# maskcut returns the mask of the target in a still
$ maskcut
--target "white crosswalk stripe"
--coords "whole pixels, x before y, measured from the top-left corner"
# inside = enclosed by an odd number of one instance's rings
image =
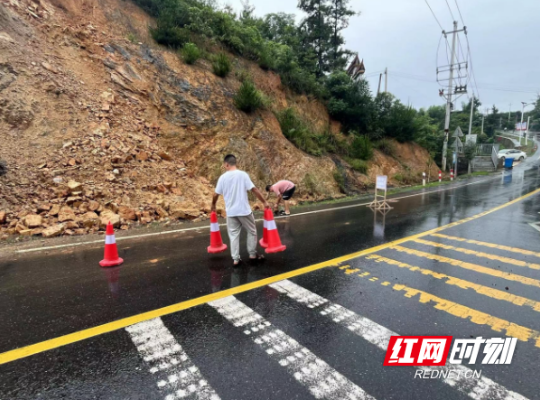
[[[158,388],[163,391],[165,400],[185,399],[200,400],[221,400],[216,392],[211,388],[198,369],[191,361],[180,345],[165,326],[160,317],[125,328],[141,355],[149,367],[149,371],[156,376]]]
[[[300,383],[305,386],[317,399],[340,400],[368,400],[374,398],[334,369],[303,346],[280,330],[276,328],[268,321],[233,296],[207,303],[213,307],[223,316],[246,334],[258,345],[265,350],[268,355],[283,367]]]
[[[285,280],[269,285],[280,293],[285,294],[292,299],[312,309],[316,308],[320,314],[347,328],[359,336],[383,350],[386,351],[391,336],[398,336],[400,335],[386,328],[367,318],[363,317],[308,290],[288,280]],[[472,370],[461,365],[448,364],[443,367],[426,367],[422,369],[432,370],[437,369],[442,370],[451,369],[464,371],[458,376],[450,377],[441,380],[447,384],[464,393],[476,400],[528,400],[520,394],[508,390],[490,379],[483,376],[479,378],[466,378],[465,372]]]

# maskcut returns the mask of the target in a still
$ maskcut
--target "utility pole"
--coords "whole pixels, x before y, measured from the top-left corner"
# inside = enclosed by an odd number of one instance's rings
[[[457,29],[458,25],[457,21],[454,21],[453,26],[453,32],[442,32],[446,36],[447,33],[452,33],[451,61],[449,67],[449,79],[447,97],[446,113],[444,130],[445,134],[444,142],[443,146],[442,163],[442,170],[446,171],[447,158],[449,131],[452,102],[454,71],[455,62],[456,56],[455,52],[456,48],[456,42],[457,34],[462,31],[467,32],[465,27],[461,30]]]
[[[471,135],[472,131],[473,118],[474,110],[474,93],[471,100],[470,121],[468,133],[468,135]]]
[[[520,145],[522,144],[523,128],[523,127],[524,109],[527,104],[528,103],[522,102],[522,106],[521,121],[519,128],[520,141]]]
[[[379,79],[378,89],[377,92],[377,96],[379,96],[381,87],[382,75],[383,75],[381,72]]]
[[[510,122],[511,111],[512,103],[510,103],[509,108],[508,118],[508,122]]]
[[[484,134],[484,120],[485,116],[483,113],[482,118],[482,120],[481,133]]]
[[[385,69],[385,73],[384,71],[385,77],[385,93],[389,92],[388,91],[388,71],[386,67]]]
[[[527,143],[527,140],[530,128],[530,118],[532,117],[528,116],[527,126],[526,135],[526,140],[525,144],[527,145],[528,141]]]

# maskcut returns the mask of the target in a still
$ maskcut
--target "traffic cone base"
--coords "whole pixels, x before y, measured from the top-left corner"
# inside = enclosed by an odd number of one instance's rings
[[[219,222],[218,224],[217,214],[213,211],[210,218],[211,226],[210,225],[211,230],[210,235],[210,245],[207,249],[208,253],[213,254],[221,253],[227,249],[227,245],[223,243],[220,231]]]
[[[113,267],[121,265],[124,261],[122,258],[118,257],[114,260],[103,260],[99,263],[101,267]]]
[[[101,267],[112,267],[121,265],[125,261],[118,256],[118,251],[115,238],[114,231],[112,224],[109,222],[106,229],[105,248],[104,255],[104,259],[99,263]]]
[[[221,246],[215,247],[209,246],[207,249],[209,254],[215,254],[220,253],[224,251],[228,248],[226,244],[222,244]]]
[[[286,249],[286,245],[282,245],[277,228],[275,221],[272,214],[270,212],[269,216],[269,220],[267,222],[267,240],[268,246],[266,249],[266,253],[270,254],[284,251]]]

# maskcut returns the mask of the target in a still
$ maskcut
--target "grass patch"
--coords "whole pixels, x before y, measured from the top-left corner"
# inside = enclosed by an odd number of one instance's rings
[[[344,157],[345,161],[350,164],[350,165],[352,169],[359,172],[363,174],[367,174],[368,170],[368,165],[366,161],[359,159],[352,158],[348,157]]]

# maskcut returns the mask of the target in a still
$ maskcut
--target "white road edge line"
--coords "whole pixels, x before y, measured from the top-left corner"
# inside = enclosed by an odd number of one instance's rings
[[[322,315],[345,327],[354,333],[386,352],[390,337],[399,335],[369,319],[361,316],[310,291],[288,280],[284,280],[270,285],[269,286],[299,303],[317,311]],[[508,390],[490,379],[483,376],[477,379],[473,378],[465,378],[465,372],[472,370],[461,365],[453,365],[448,363],[442,367],[421,367],[425,370],[439,369],[444,370],[451,368],[464,371],[459,378],[448,377],[441,380],[445,383],[476,400],[527,400],[527,398],[517,393]]]
[[[164,400],[173,400],[186,398],[202,400],[221,400],[214,390],[207,382],[160,318],[156,318],[136,324],[126,328],[139,353],[149,367],[149,372],[156,376],[157,384],[160,391],[164,391]]]
[[[117,242],[132,239],[165,235],[196,230],[206,230],[211,228],[209,227],[203,226],[201,227],[184,228],[175,230],[160,232],[120,237],[115,238]],[[96,241],[91,241],[52,246],[18,250],[14,252],[20,254],[41,251],[51,250],[70,247],[74,247],[92,244],[103,243],[103,240],[94,240]],[[467,186],[482,183],[495,179],[495,176],[487,179],[458,186],[445,188],[439,188],[439,190],[434,190],[411,195],[387,199],[390,200],[397,200],[435,193],[457,189]],[[370,204],[370,202],[366,203],[356,204],[353,205],[338,207],[293,214],[285,217],[276,217],[275,219],[289,218],[311,214],[347,209],[366,206]],[[264,221],[262,219],[257,219],[256,222]],[[220,226],[226,226],[226,224],[220,224]]]
[[[267,354],[281,366],[301,384],[306,387],[316,399],[339,400],[376,400],[372,396],[338,372],[306,348],[280,330],[272,326],[272,324],[233,296],[231,296],[212,302],[208,303],[236,327],[242,329],[245,335],[249,336],[255,344],[259,345]]]

